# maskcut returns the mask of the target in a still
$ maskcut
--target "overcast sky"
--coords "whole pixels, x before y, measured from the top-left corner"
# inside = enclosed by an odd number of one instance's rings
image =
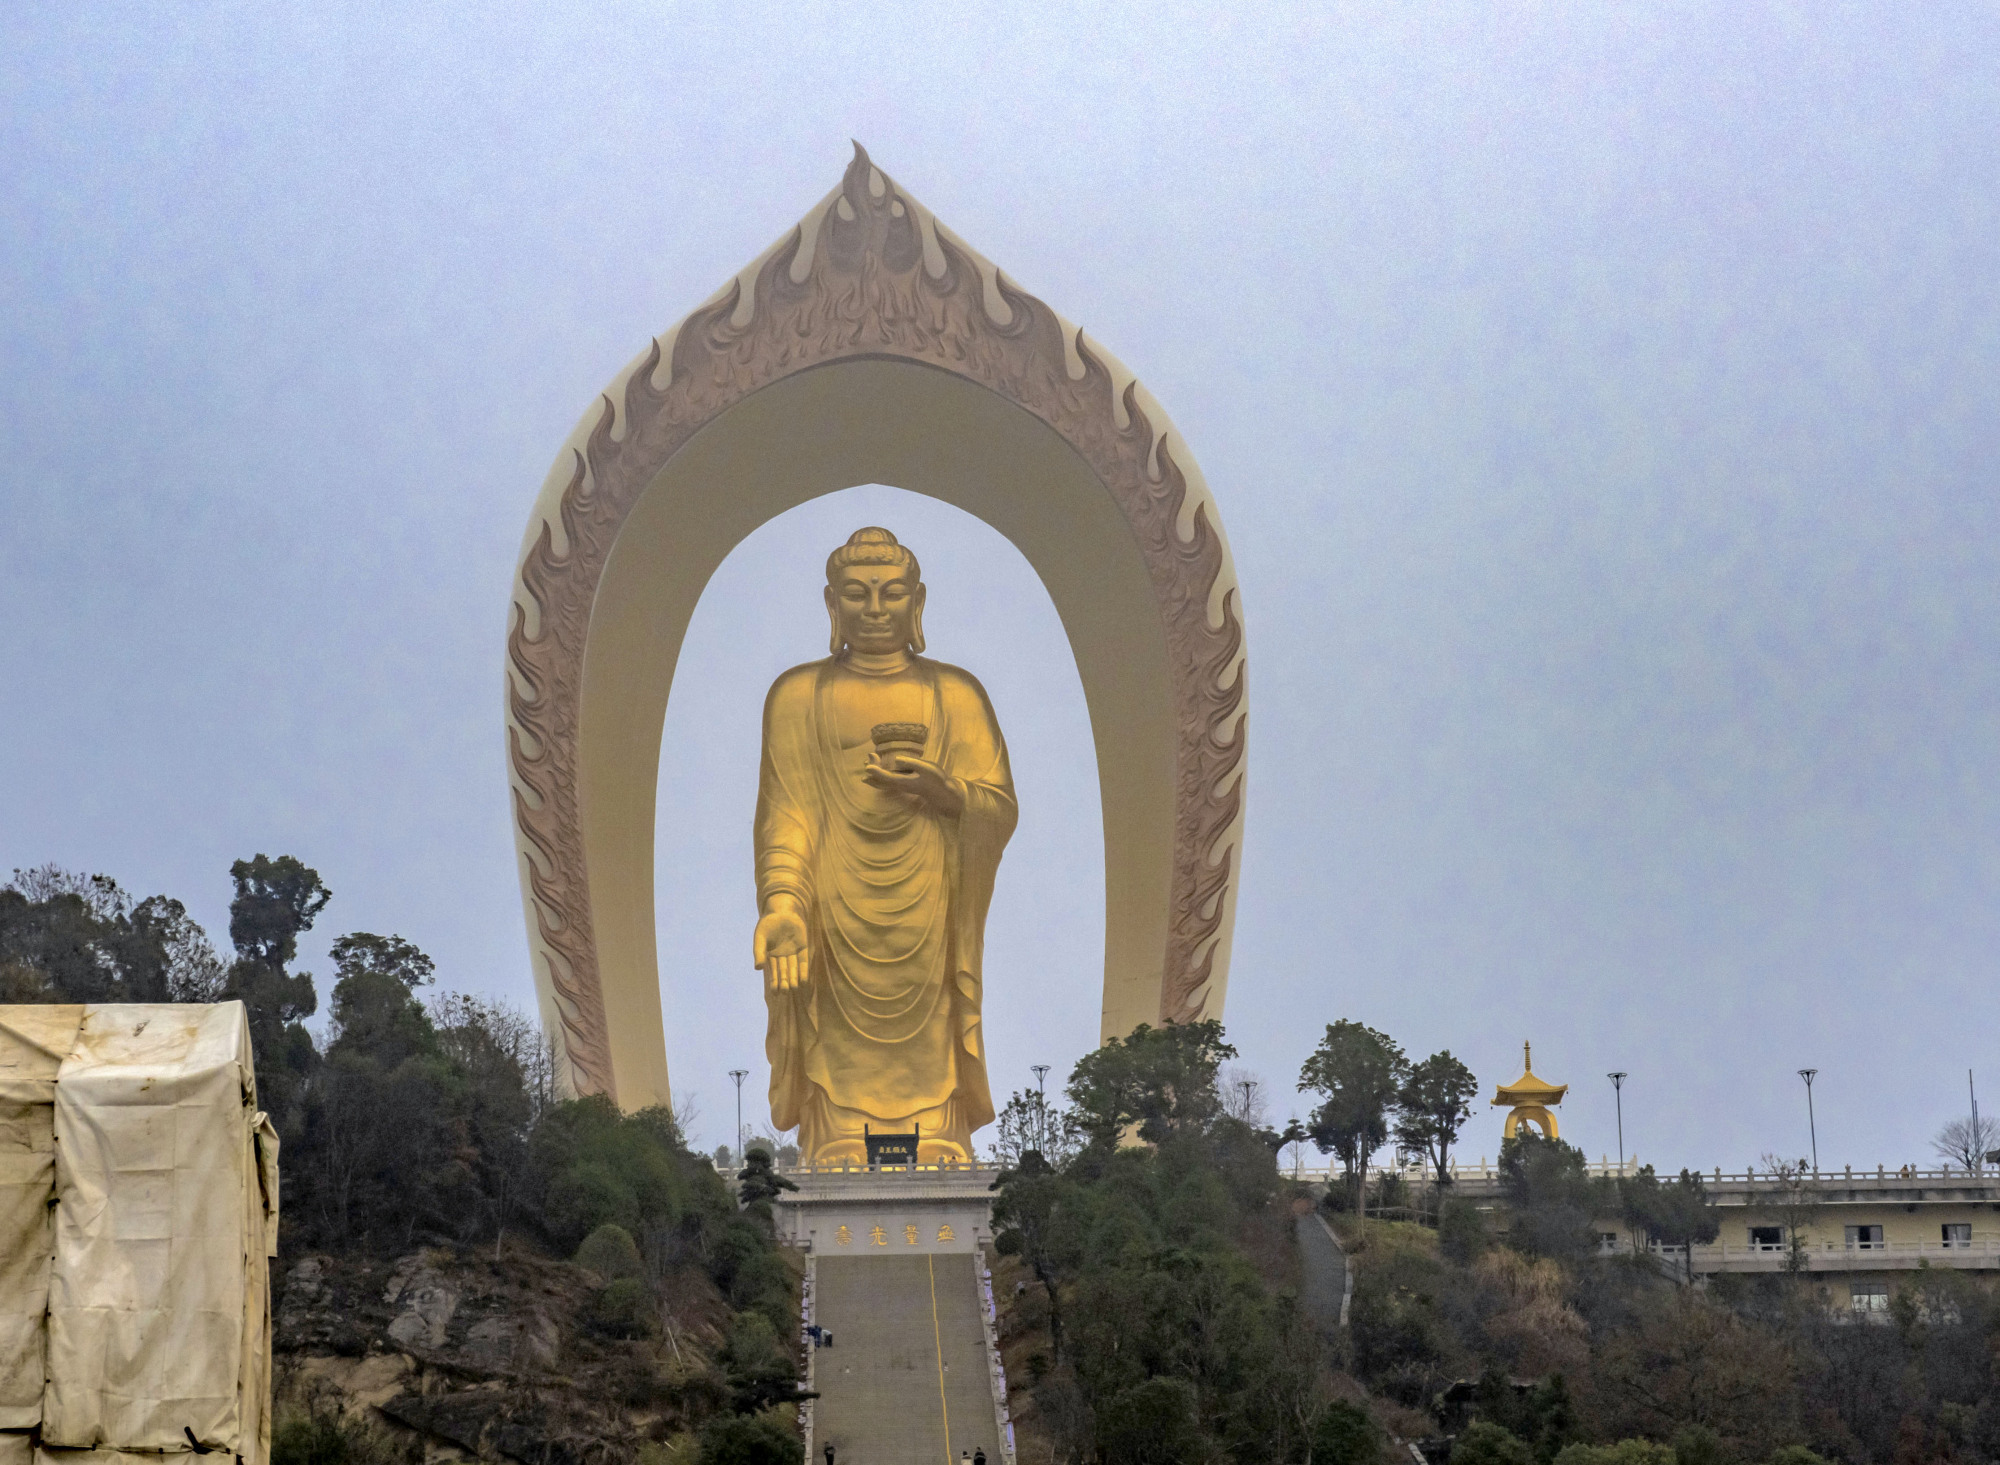
[[[532,1000],[508,819],[500,712],[509,577],[531,502],[564,435],[619,366],[789,226],[841,176],[851,139],[967,240],[1125,360],[1171,411],[1218,498],[1242,580],[1251,673],[1250,801],[1227,1024],[1284,1115],[1298,1067],[1324,1022],[1351,1016],[1511,1082],[1527,1037],[1543,1077],[1575,1085],[1562,1124],[1593,1155],[1616,1149],[1608,1070],[1626,1070],[1625,1141],[1646,1160],[1728,1168],[1809,1146],[1800,1066],[1814,1066],[1822,1164],[1920,1161],[1977,1066],[2000,1113],[2000,79],[2000,13],[1991,4],[1425,5],[1362,6],[528,5],[17,5],[0,24],[0,870],[52,860],[181,897],[224,942],[230,860],[258,852],[301,856],[333,887],[308,964],[343,930],[398,931],[435,955],[444,985]],[[988,1032],[1002,1092],[1092,1045],[1101,959],[1101,839],[1084,701],[1058,622],[1027,563],[983,523],[889,487],[856,487],[767,525],[725,564],[696,614],[667,720],[658,880],[671,1069],[709,1144],[730,1131],[729,1066],[753,1068],[747,1119],[766,1119],[748,837],[759,699],[776,671],[824,652],[819,564],[852,527],[886,522],[924,558],[931,651],[985,680],[1012,746],[1023,812],[991,916]],[[1498,1113],[1478,1108],[1466,1156],[1497,1148]]]

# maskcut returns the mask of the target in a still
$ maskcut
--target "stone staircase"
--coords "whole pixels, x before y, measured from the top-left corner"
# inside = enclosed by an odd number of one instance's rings
[[[990,1465],[1006,1465],[1007,1455],[999,1432],[976,1254],[962,1251],[814,1257],[811,1319],[833,1335],[834,1346],[812,1352],[812,1385],[820,1397],[810,1410],[808,1465],[824,1465],[826,1444],[835,1446],[835,1465],[952,1465],[982,1448]]]

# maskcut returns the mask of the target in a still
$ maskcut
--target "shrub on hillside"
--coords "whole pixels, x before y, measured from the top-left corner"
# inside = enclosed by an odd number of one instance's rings
[[[1471,1202],[1456,1198],[1443,1201],[1438,1218],[1438,1234],[1440,1249],[1447,1260],[1459,1266],[1468,1266],[1482,1254],[1492,1242],[1484,1214]]]
[[[1349,1327],[1355,1373],[1374,1390],[1409,1408],[1428,1409],[1438,1390],[1478,1367],[1460,1325],[1474,1316],[1472,1279],[1462,1271],[1445,1266],[1428,1231],[1407,1223],[1370,1223],[1362,1234],[1365,1248],[1357,1261]]]
[[[1192,1384],[1179,1378],[1153,1377],[1113,1395],[1097,1411],[1097,1441],[1104,1465],[1197,1465],[1210,1453],[1197,1416],[1198,1397]]]
[[[1140,1028],[1080,1061],[1066,1086],[1070,1110],[1049,1119],[1059,1132],[1085,1142],[1058,1166],[1039,1150],[1026,1151],[1002,1178],[994,1225],[1002,1254],[1019,1256],[1039,1285],[1033,1308],[1051,1332],[1035,1386],[1036,1406],[1060,1458],[1132,1461],[1240,1461],[1303,1459],[1315,1417],[1323,1346],[1290,1298],[1279,1294],[1251,1258],[1250,1238],[1288,1234],[1280,1223],[1291,1199],[1275,1165],[1279,1138],[1223,1113],[1216,1082],[1218,1063],[1232,1054],[1215,1022]],[[1281,1246],[1259,1254],[1265,1267],[1291,1260]]]
[[[607,1283],[627,1279],[644,1279],[646,1272],[639,1250],[630,1233],[617,1224],[605,1224],[592,1231],[579,1247],[574,1259],[576,1264],[595,1273]]]
[[[540,1225],[557,1245],[571,1252],[599,1226],[614,1224],[636,1236],[651,1228],[673,1228],[689,1207],[689,1182],[678,1162],[685,1152],[670,1112],[659,1108],[624,1116],[606,1096],[593,1095],[554,1106],[535,1127],[529,1143],[533,1209]]]
[[[784,1410],[772,1410],[756,1415],[726,1415],[710,1421],[700,1432],[698,1465],[802,1465],[803,1445]]]
[[[1733,1455],[1716,1431],[1702,1424],[1695,1424],[1683,1429],[1674,1436],[1672,1450],[1675,1465],[1727,1465]]]
[[[1483,1420],[1468,1426],[1458,1437],[1449,1458],[1449,1465],[1537,1465],[1534,1455],[1527,1445],[1503,1427]]]
[[[789,1277],[769,1237],[755,1223],[734,1212],[716,1226],[707,1246],[707,1271],[735,1309],[759,1312],[778,1330],[790,1326],[793,1314]]]
[[[1609,1445],[1596,1446],[1574,1443],[1563,1448],[1555,1457],[1553,1465],[1677,1465],[1675,1452],[1666,1445],[1640,1439],[1628,1439]]]
[[[282,1407],[273,1423],[270,1451],[271,1465],[410,1465],[422,1448],[399,1444],[383,1430],[367,1422],[344,1415],[335,1404],[315,1398],[307,1407]]]
[[[626,1277],[613,1281],[599,1290],[592,1301],[591,1318],[593,1325],[613,1337],[633,1339],[651,1336],[656,1323],[656,1309],[651,1291],[645,1282],[636,1278]]]
[[[1314,1465],[1377,1465],[1382,1451],[1382,1432],[1364,1409],[1348,1401],[1335,1401],[1327,1406],[1315,1424],[1312,1436],[1311,1457]]]

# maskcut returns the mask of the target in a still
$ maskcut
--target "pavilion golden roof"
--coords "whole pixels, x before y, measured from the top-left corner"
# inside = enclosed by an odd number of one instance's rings
[[[1531,1044],[1524,1042],[1524,1074],[1511,1085],[1498,1086],[1494,1097],[1490,1102],[1491,1106],[1544,1106],[1560,1104],[1569,1085],[1553,1085],[1539,1078],[1532,1071]]]

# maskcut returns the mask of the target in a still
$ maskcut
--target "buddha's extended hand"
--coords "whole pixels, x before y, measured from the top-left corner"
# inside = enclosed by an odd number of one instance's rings
[[[770,899],[770,909],[758,920],[753,939],[754,965],[766,973],[768,990],[775,992],[791,991],[804,987],[809,977],[810,959],[809,937],[803,907],[795,896],[775,893]]]
[[[933,812],[944,817],[955,817],[962,812],[965,800],[963,786],[937,764],[924,759],[903,755],[892,755],[888,763],[876,757],[863,770],[863,778],[876,787],[911,795],[919,799]]]

